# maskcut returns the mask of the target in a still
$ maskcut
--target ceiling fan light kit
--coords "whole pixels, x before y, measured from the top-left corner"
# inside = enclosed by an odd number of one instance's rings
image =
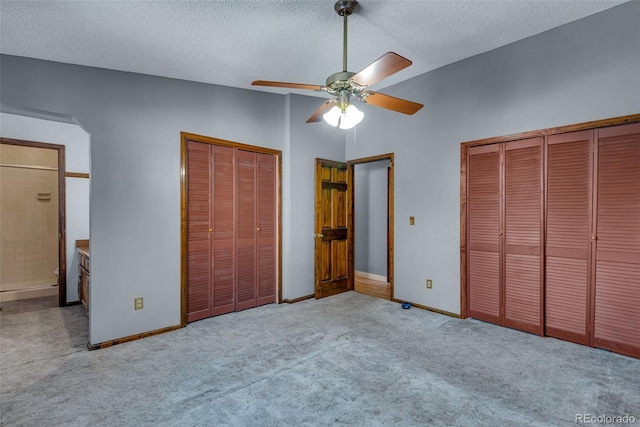
[[[343,45],[343,71],[332,74],[327,78],[325,86],[295,83],[255,80],[252,85],[323,91],[335,97],[322,104],[308,119],[307,123],[317,122],[324,119],[329,125],[343,129],[351,129],[363,120],[364,113],[357,109],[350,101],[352,96],[362,102],[368,104],[398,112],[411,115],[421,109],[424,105],[402,99],[396,98],[366,89],[370,86],[394,74],[411,65],[411,61],[393,52],[388,52],[358,73],[347,72],[347,17],[352,14],[359,2],[353,0],[342,0],[335,3],[334,8],[335,12],[344,18]]]

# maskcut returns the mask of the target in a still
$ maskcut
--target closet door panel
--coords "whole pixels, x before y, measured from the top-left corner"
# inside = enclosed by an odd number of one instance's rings
[[[471,147],[468,152],[468,245],[469,315],[474,318],[500,324],[500,164],[500,154],[498,144],[489,146]]]
[[[594,345],[640,358],[640,123],[598,130],[596,216],[595,297]]]
[[[257,291],[256,274],[256,241],[257,227],[255,203],[256,195],[256,154],[251,152],[237,150],[237,197],[236,201],[237,211],[237,246],[236,250],[237,288],[237,311],[256,306]]]
[[[542,285],[541,256],[542,250],[541,223],[543,214],[542,183],[542,137],[505,143],[504,187],[505,209],[504,217],[505,243],[504,325],[542,335]]]
[[[590,247],[590,223],[591,193],[590,187],[593,131],[582,131],[558,135],[553,135],[548,138],[547,167],[546,266],[545,301],[545,326],[547,335],[584,344],[589,344],[590,293],[588,263]]]
[[[210,163],[210,145],[189,141],[187,145],[187,166],[188,170],[187,181],[188,190],[187,199],[187,321],[190,322],[211,316],[211,279],[210,256]]]
[[[277,247],[276,190],[277,177],[276,164],[276,157],[268,154],[257,154],[257,194],[256,203],[258,224],[257,243],[257,256],[258,260],[257,271],[257,305],[261,305],[275,302],[277,273],[276,269],[277,261]]]
[[[234,218],[234,151],[231,147],[211,146],[212,155],[211,159],[213,174],[211,209],[213,213],[212,224],[212,245],[213,249],[212,264],[213,273],[212,294],[212,315],[216,315],[235,311],[234,266],[234,229],[235,225]]]

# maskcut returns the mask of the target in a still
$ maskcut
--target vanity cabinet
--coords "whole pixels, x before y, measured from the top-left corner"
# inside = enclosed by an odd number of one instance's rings
[[[82,248],[78,247],[78,271],[79,275],[78,286],[79,300],[84,306],[88,314],[89,309],[88,302],[90,279],[90,262],[89,253]]]

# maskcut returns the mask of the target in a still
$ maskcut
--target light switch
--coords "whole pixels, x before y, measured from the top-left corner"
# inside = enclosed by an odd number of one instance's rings
[[[410,216],[409,219],[409,225],[411,226],[415,225],[415,220],[414,216]]]

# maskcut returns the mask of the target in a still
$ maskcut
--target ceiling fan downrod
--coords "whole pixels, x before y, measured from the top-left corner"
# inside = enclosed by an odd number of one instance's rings
[[[348,16],[353,13],[353,11],[358,4],[357,0],[340,0],[335,3],[334,8],[338,15],[343,16],[344,20],[343,31],[343,72],[347,72],[347,43],[348,21]]]

